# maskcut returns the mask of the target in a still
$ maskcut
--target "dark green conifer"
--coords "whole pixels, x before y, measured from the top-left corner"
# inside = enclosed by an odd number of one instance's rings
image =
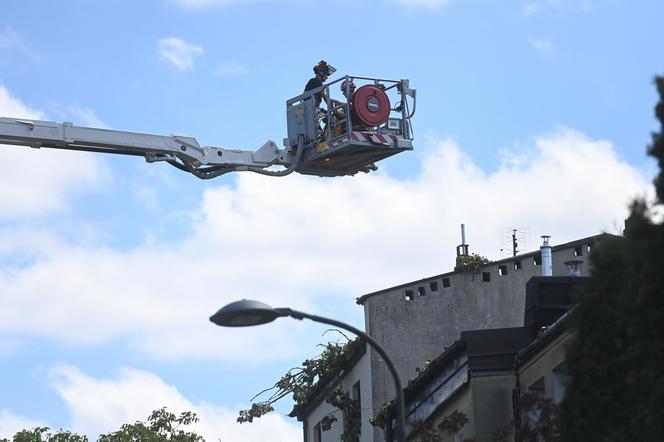
[[[623,237],[607,238],[592,254],[593,274],[573,313],[572,322],[575,337],[567,352],[568,382],[566,396],[561,408],[560,425],[564,441],[660,441],[664,435],[664,312],[664,224],[653,221],[652,208],[643,201],[635,201],[632,206]],[[655,113],[661,124],[661,130],[654,135],[648,152],[659,161],[660,172],[655,181],[658,205],[664,202],[664,78],[657,78],[656,83],[660,97]]]

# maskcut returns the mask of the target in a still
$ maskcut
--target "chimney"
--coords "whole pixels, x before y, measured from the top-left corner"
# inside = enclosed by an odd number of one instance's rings
[[[552,250],[549,244],[549,240],[550,236],[546,235],[542,235],[541,237],[543,240],[543,245],[540,247],[541,251],[541,258],[542,276],[552,276]]]
[[[564,263],[566,267],[568,272],[568,276],[578,277],[582,276],[581,266],[584,262],[581,260],[569,260]]]
[[[461,223],[461,238],[462,242],[461,244],[457,246],[456,250],[457,258],[461,256],[467,256],[469,253],[469,245],[466,244],[465,237],[465,225]]]

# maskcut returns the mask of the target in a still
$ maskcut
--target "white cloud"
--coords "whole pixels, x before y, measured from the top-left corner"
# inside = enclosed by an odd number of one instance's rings
[[[170,37],[168,38],[160,39],[158,42],[158,51],[161,57],[181,71],[187,71],[195,69],[195,58],[203,54],[203,47],[189,43],[181,39],[174,37]]]
[[[0,85],[0,116],[30,119],[43,119],[43,114],[41,111],[32,109],[17,99],[11,96],[8,90],[4,86]]]
[[[397,0],[397,2],[407,7],[412,8],[417,8],[434,9],[448,5],[450,2],[450,0]]]
[[[0,335],[0,356],[8,355],[14,353],[21,346],[22,342],[18,338],[2,337]],[[0,427],[1,429],[1,424]]]
[[[135,189],[134,194],[135,198],[141,203],[143,207],[152,212],[160,212],[160,205],[156,190],[152,187],[140,186]]]
[[[531,46],[537,51],[544,60],[550,62],[554,60],[557,56],[558,52],[558,48],[551,38],[537,38],[530,41]]]
[[[10,27],[5,27],[4,30],[0,30],[0,53],[5,53],[5,57],[0,57],[0,64],[2,63],[2,59],[6,58],[6,54],[13,52],[18,54],[23,58],[31,62],[37,61],[37,56]]]
[[[258,420],[251,424],[240,424],[236,422],[237,411],[205,403],[193,403],[186,398],[174,387],[166,383],[156,375],[149,372],[129,368],[121,369],[116,378],[110,379],[98,379],[85,374],[73,366],[63,365],[53,369],[54,387],[66,404],[72,416],[71,429],[80,434],[86,434],[94,441],[99,434],[117,430],[123,424],[146,419],[153,410],[166,406],[172,412],[178,414],[184,411],[194,411],[201,421],[190,427],[207,440],[260,442],[269,440],[277,442],[298,440],[301,435],[301,429],[298,424],[289,422],[275,412]]]
[[[67,107],[67,112],[73,117],[75,125],[84,126],[105,129],[109,129],[109,126],[104,123],[97,115],[94,109],[84,106],[78,104],[74,104]]]
[[[0,219],[33,216],[56,212],[66,208],[69,195],[83,190],[88,191],[103,182],[108,175],[101,160],[95,155],[81,152],[59,151],[52,149],[38,149],[10,146],[0,144]],[[6,87],[0,86],[0,116],[30,119],[44,119],[42,112],[30,108],[16,98],[12,97]]]
[[[592,0],[530,0],[523,3],[522,8],[522,16],[529,17],[538,14],[543,14],[561,16],[566,16],[578,13],[589,13],[597,8],[596,2]]]
[[[261,299],[273,305],[316,311],[317,296],[343,296],[344,302],[368,292],[450,270],[454,262],[454,250],[459,241],[459,224],[465,222],[472,251],[494,258],[500,254],[499,226],[527,226],[534,237],[548,233],[555,244],[613,229],[625,220],[629,200],[653,189],[634,168],[619,158],[611,142],[591,139],[574,130],[562,127],[535,139],[533,148],[526,157],[507,154],[501,167],[489,174],[482,171],[451,141],[432,142],[423,159],[421,175],[403,182],[383,173],[344,178],[324,179],[295,175],[280,179],[238,173],[233,184],[207,188],[190,222],[192,234],[180,243],[165,244],[153,241],[129,251],[117,251],[110,248],[71,246],[54,240],[26,245],[34,257],[27,266],[23,261],[0,267],[0,331],[22,336],[43,336],[66,343],[88,344],[123,339],[136,350],[161,357],[200,357],[239,360],[289,357],[298,345],[287,338],[302,324],[284,320],[253,329],[216,329],[206,319],[222,305],[240,298]]]
[[[8,410],[4,409],[0,409],[0,438],[5,438],[9,439],[17,432],[24,429],[29,429],[41,426],[45,426],[43,423],[14,414]]]
[[[229,76],[239,76],[244,75],[248,73],[248,69],[244,66],[238,63],[232,62],[226,62],[228,63],[223,63],[219,65],[215,71],[215,75],[224,77]]]

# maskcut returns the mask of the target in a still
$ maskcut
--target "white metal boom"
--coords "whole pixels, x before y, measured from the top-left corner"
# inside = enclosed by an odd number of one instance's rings
[[[36,120],[0,118],[0,144],[22,145],[37,148],[52,148],[144,156],[147,162],[165,161],[200,178],[206,179],[215,177],[227,172],[248,170],[258,172],[272,172],[262,170],[273,165],[282,165],[287,167],[293,164],[293,156],[285,149],[280,150],[273,141],[266,142],[254,152],[206,146],[201,147],[194,137],[175,135],[167,136],[74,126],[71,122],[59,123]]]

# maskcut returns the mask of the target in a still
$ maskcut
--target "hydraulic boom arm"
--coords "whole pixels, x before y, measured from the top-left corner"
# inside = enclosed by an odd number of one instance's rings
[[[293,152],[286,149],[278,149],[273,141],[266,142],[254,152],[206,146],[201,147],[194,137],[176,135],[166,136],[113,130],[90,128],[76,126],[69,122],[61,123],[35,120],[0,118],[0,144],[22,145],[37,148],[52,148],[144,156],[147,162],[165,161],[202,179],[212,178],[233,171],[250,171],[271,175],[284,175],[293,171],[301,151],[301,147]],[[283,170],[272,171],[264,169],[274,165],[286,166]]]

